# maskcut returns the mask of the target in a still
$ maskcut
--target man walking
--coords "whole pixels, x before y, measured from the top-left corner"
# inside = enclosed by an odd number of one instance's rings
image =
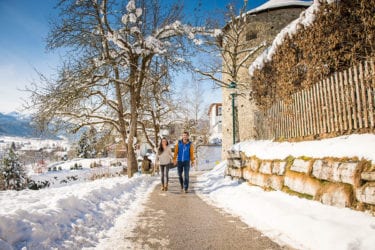
[[[181,190],[184,190],[186,194],[188,192],[189,184],[189,175],[190,165],[194,166],[194,148],[192,144],[189,140],[189,133],[185,131],[182,136],[182,140],[179,140],[177,144],[175,145],[174,156],[174,165],[177,165],[180,184],[181,186]],[[184,173],[184,178],[182,177],[182,173]]]

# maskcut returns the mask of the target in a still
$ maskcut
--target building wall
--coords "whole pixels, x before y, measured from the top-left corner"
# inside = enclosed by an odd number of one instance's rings
[[[248,48],[251,48],[257,46],[266,40],[267,46],[259,50],[259,51],[249,58],[245,65],[239,72],[238,77],[239,81],[245,85],[237,90],[236,104],[237,114],[237,130],[236,141],[242,141],[257,138],[257,132],[254,123],[254,116],[257,109],[255,102],[251,99],[250,78],[248,72],[248,68],[255,59],[270,45],[277,34],[292,21],[299,17],[300,13],[306,8],[300,7],[292,7],[288,8],[271,10],[247,16],[246,31],[243,35],[242,39]],[[232,113],[231,90],[223,87],[222,92],[223,96],[222,101],[223,106],[222,111],[222,115],[223,119],[222,124],[223,139],[222,156],[223,159],[227,158],[226,152],[232,145],[233,130]],[[228,83],[229,83],[229,79],[225,79]],[[256,33],[256,39],[254,36]]]
[[[210,112],[210,118],[209,116],[210,124],[210,136],[218,136],[218,134],[222,133],[222,125],[221,123],[222,119],[222,115],[220,115],[219,109],[223,107],[220,105],[212,105]],[[221,139],[221,136],[220,137]]]

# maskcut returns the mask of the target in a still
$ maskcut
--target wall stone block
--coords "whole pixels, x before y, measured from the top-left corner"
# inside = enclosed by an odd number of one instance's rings
[[[306,161],[301,159],[295,159],[293,162],[292,167],[291,165],[291,170],[297,172],[309,174],[311,173],[311,162],[310,160]]]
[[[260,165],[259,172],[265,174],[272,174],[272,170],[271,166],[272,162],[270,161],[262,161]]]
[[[362,187],[357,189],[356,192],[356,197],[358,201],[369,204],[374,205],[375,205],[375,182],[369,182]]]
[[[272,165],[273,165],[272,168],[272,174],[280,175],[284,175],[285,173],[286,166],[286,162],[284,161],[274,161]]]
[[[304,194],[309,194],[307,195],[315,196],[320,188],[321,188],[320,182],[317,180],[313,178],[309,177],[304,174],[298,173],[287,172],[285,176],[284,183],[285,187],[286,186],[293,191]]]
[[[353,190],[351,186],[352,185],[337,183],[328,183],[324,185],[323,185],[321,189],[318,192],[316,199],[324,204],[330,205],[338,207],[351,207],[353,202]]]
[[[360,178],[361,164],[353,162],[344,163],[335,161],[325,160],[316,160],[313,165],[313,169],[312,174],[316,178],[329,181],[347,183],[356,186],[360,186]]]

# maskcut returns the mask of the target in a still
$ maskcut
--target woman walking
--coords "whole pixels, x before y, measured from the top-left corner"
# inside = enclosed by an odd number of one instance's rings
[[[172,160],[172,156],[173,158],[172,152],[169,146],[168,140],[165,138],[163,138],[160,143],[157,155],[156,162],[158,162],[160,167],[161,177],[161,182],[162,186],[161,190],[163,191],[167,191],[168,190],[169,172],[169,167],[171,166]]]

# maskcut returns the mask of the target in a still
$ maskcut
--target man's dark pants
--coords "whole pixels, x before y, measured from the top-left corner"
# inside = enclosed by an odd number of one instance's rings
[[[178,166],[178,171],[179,179],[181,187],[182,189],[182,187],[186,190],[188,189],[189,185],[189,175],[190,165],[190,161],[178,161],[177,168]],[[184,178],[182,177],[182,173],[184,173]]]

